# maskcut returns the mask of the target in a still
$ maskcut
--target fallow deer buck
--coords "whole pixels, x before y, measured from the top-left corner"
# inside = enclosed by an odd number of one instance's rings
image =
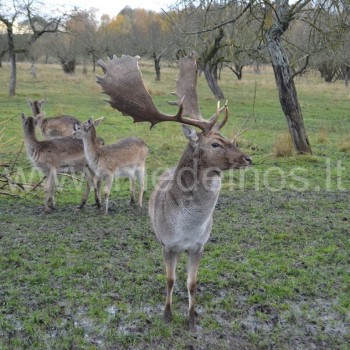
[[[120,58],[115,56],[107,63],[98,61],[104,72],[104,76],[97,78],[97,82],[102,86],[103,92],[110,96],[110,105],[126,115],[131,116],[135,122],[149,121],[152,126],[161,122],[171,121],[183,124],[183,132],[189,142],[177,166],[163,173],[150,199],[149,206],[149,213],[155,233],[162,246],[167,278],[167,294],[164,315],[165,319],[168,323],[172,317],[171,308],[176,266],[180,252],[187,251],[188,257],[188,277],[187,282],[189,301],[189,323],[190,329],[195,329],[195,296],[198,270],[205,244],[209,238],[212,226],[212,216],[219,194],[221,186],[221,174],[223,170],[244,168],[252,164],[251,158],[242,152],[229,140],[220,134],[220,130],[226,122],[228,117],[228,110],[226,105],[221,108],[218,104],[216,113],[208,120],[203,119],[200,114],[197,99],[196,85],[197,79],[197,68],[194,58],[188,57],[180,59],[180,71],[176,86],[177,104],[179,108],[177,114],[171,116],[164,114],[157,109],[143,83],[142,76],[138,66],[139,57],[124,56]],[[219,115],[224,111],[224,119],[218,123]],[[197,132],[188,126],[198,127],[202,132]]]
[[[44,209],[46,213],[50,213],[55,208],[54,193],[58,173],[74,173],[83,172],[87,181],[86,187],[79,209],[83,208],[87,201],[91,186],[94,187],[96,205],[100,207],[99,189],[97,181],[93,172],[88,166],[84,153],[84,148],[82,140],[77,139],[72,136],[39,141],[36,136],[35,129],[35,122],[33,117],[28,117],[22,112],[22,121],[24,136],[28,157],[36,168],[41,171],[46,178],[45,183],[45,194]],[[96,121],[97,125],[101,120],[100,119]]]
[[[47,118],[42,108],[42,106],[46,103],[47,99],[41,100],[35,100],[27,99],[27,101],[32,110],[32,114],[35,120],[35,124],[39,129],[42,135],[46,139],[50,139],[59,137],[63,137],[72,135],[74,131],[73,129],[75,124],[81,122],[73,116],[69,115],[61,115],[53,117]],[[102,144],[103,142],[102,138],[101,140]]]
[[[122,139],[115,143],[104,145],[99,145],[93,118],[91,117],[87,122],[75,125],[75,135],[83,140],[85,156],[91,169],[93,170],[100,182],[105,180],[102,208],[106,216],[108,213],[108,204],[114,178],[117,177],[123,177],[130,178],[131,182],[131,197],[130,202],[132,205],[135,201],[136,178],[138,180],[139,186],[139,191],[138,204],[141,209],[142,205],[144,188],[145,164],[148,153],[148,147],[142,139],[137,137],[130,137]]]

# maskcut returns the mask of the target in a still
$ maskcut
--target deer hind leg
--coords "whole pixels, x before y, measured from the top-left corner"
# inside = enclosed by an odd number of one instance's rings
[[[131,192],[130,201],[130,205],[134,205],[135,203],[135,197],[136,183],[136,179],[134,174],[133,173],[130,177],[131,185]]]
[[[55,169],[51,169],[47,177],[45,184],[45,207],[44,209],[45,213],[51,213],[52,211],[55,207],[54,197],[55,185],[57,176],[56,171]]]
[[[107,215],[108,213],[108,206],[109,198],[113,181],[113,175],[110,175],[110,174],[106,176],[104,189],[103,200],[104,214]]]
[[[86,187],[80,204],[78,207],[78,209],[83,209],[86,203],[87,202],[91,187],[94,185],[93,182],[92,175],[88,168],[85,167],[83,170],[86,181]]]
[[[176,272],[175,274],[178,257],[178,253],[171,251],[166,250],[166,248],[163,248],[163,256],[166,267],[167,289],[166,303],[164,311],[164,318],[167,323],[169,323],[172,319],[172,313],[171,309],[172,301],[172,297],[173,293],[174,285],[176,278]]]
[[[145,171],[144,167],[141,167],[137,169],[137,175],[139,186],[139,194],[138,203],[140,208],[142,208],[143,199],[144,187],[145,187],[144,183]]]
[[[193,251],[188,251],[188,276],[187,283],[189,302],[189,326],[190,330],[195,330],[195,320],[196,316],[195,307],[195,299],[197,284],[197,275],[201,258],[203,253],[203,248],[201,247],[200,249]]]

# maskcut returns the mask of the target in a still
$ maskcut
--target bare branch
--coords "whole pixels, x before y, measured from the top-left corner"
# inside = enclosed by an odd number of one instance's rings
[[[247,10],[251,8],[253,2],[249,2],[242,11],[236,17],[232,19],[218,24],[212,27],[205,29],[193,32],[189,32],[183,31],[182,30],[175,22],[170,15],[166,13],[166,15],[169,19],[170,21],[177,29],[181,34],[190,35],[200,34],[210,32],[217,29],[221,28],[229,24],[231,24],[235,23],[238,19],[242,17]]]
[[[245,126],[252,117],[256,122],[255,111],[256,94],[257,90],[257,83],[255,82],[254,96],[253,101],[253,107],[252,114],[249,114],[246,118],[236,134],[234,136],[232,140],[232,142],[236,143],[237,138],[246,131],[250,129],[248,128],[250,127],[244,128]]]
[[[309,54],[307,55],[306,56],[306,60],[304,66],[302,67],[297,71],[293,74],[292,75],[292,79],[294,79],[294,77],[303,73],[307,68],[309,64],[310,54]]]

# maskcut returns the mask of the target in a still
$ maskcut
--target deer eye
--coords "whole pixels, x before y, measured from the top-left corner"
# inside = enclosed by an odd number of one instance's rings
[[[212,146],[214,148],[221,148],[222,146],[218,143],[213,143]]]

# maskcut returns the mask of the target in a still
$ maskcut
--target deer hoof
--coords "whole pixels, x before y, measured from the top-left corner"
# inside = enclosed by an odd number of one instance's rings
[[[166,323],[170,323],[172,320],[172,313],[170,305],[167,305],[164,310],[164,319]]]
[[[189,330],[191,331],[195,331],[196,329],[196,318],[197,314],[194,309],[191,309],[189,313]]]

